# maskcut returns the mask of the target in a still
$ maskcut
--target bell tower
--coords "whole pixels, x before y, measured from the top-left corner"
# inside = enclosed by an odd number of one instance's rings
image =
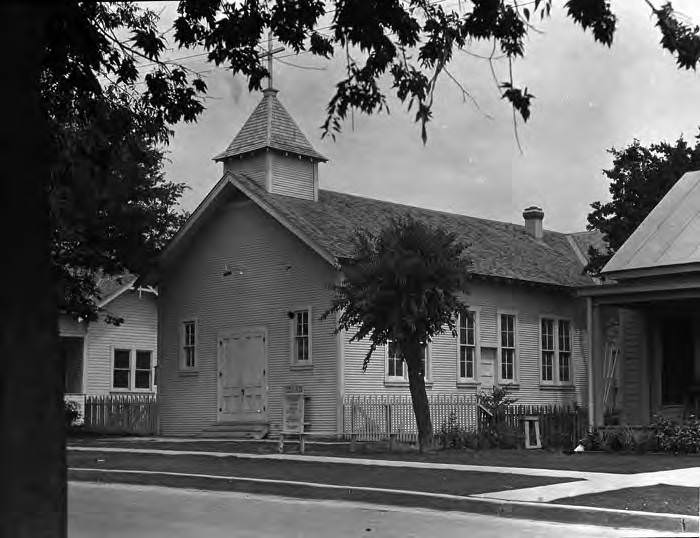
[[[268,49],[263,55],[268,56],[268,70],[270,74],[267,87],[263,92],[263,97],[226,150],[215,156],[213,160],[223,162],[223,171],[243,174],[258,183],[271,193],[313,200],[318,200],[318,164],[328,160],[316,151],[277,97],[278,90],[272,88],[272,55],[280,50],[273,50],[270,38]]]

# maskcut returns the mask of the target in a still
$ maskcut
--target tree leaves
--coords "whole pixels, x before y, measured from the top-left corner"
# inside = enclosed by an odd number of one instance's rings
[[[678,20],[674,13],[671,3],[667,2],[660,9],[656,9],[654,12],[657,17],[657,25],[662,33],[661,45],[673,54],[676,54],[676,59],[678,66],[687,69],[695,69],[700,59],[700,28],[697,26],[692,26],[685,24]]]
[[[608,46],[612,45],[616,24],[616,16],[611,12],[609,0],[568,0],[565,5],[569,17],[582,26],[583,30],[591,29],[595,40],[600,42]]]
[[[610,181],[611,200],[605,203],[597,201],[591,204],[592,211],[588,216],[588,230],[597,230],[602,233],[608,248],[601,251],[592,246],[588,252],[589,262],[585,270],[592,275],[598,275],[603,267],[656,205],[685,172],[700,169],[700,133],[695,146],[691,146],[681,137],[673,144],[662,142],[644,146],[637,140],[625,148],[620,150],[613,148],[608,151],[613,157],[613,167],[603,172]]]
[[[514,109],[520,113],[524,121],[528,121],[530,114],[530,108],[531,100],[535,97],[529,93],[527,88],[522,89],[516,88],[509,82],[500,83],[500,88],[504,90],[502,94],[502,99],[506,99],[510,102]]]
[[[324,316],[339,312],[338,329],[353,331],[352,341],[368,339],[371,345],[363,367],[367,367],[373,351],[390,340],[397,342],[411,341],[424,343],[447,328],[454,331],[454,313],[464,306],[458,295],[464,290],[471,262],[465,255],[467,246],[457,241],[455,235],[438,228],[432,228],[419,221],[406,217],[393,218],[376,236],[362,230],[357,233],[354,257],[340,261],[344,278],[342,284],[333,286],[334,296],[331,308]]]

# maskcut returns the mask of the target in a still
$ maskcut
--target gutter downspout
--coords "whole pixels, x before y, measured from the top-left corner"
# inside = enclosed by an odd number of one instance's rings
[[[588,377],[588,417],[589,427],[592,431],[595,425],[595,411],[594,388],[594,377],[593,370],[594,350],[593,346],[594,342],[593,331],[594,331],[593,320],[593,302],[592,297],[586,297],[587,311],[587,345],[589,352]]]

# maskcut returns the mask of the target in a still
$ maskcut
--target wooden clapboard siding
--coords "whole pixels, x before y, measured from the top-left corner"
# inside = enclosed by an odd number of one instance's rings
[[[648,415],[645,411],[644,391],[648,390],[643,381],[644,376],[645,360],[644,348],[645,344],[645,327],[644,318],[642,312],[626,309],[620,309],[620,332],[623,338],[622,343],[622,355],[624,376],[622,381],[623,385],[623,401],[622,406],[623,420],[628,423],[639,424],[648,422]]]
[[[237,201],[223,206],[215,218],[206,223],[193,239],[186,255],[171,262],[169,273],[163,276],[160,289],[161,388],[160,392],[161,430],[164,435],[181,435],[197,433],[217,420],[217,336],[220,332],[261,325],[267,328],[268,372],[268,416],[272,431],[278,431],[281,425],[283,386],[294,383],[301,384],[310,400],[307,416],[311,422],[311,430],[335,430],[337,407],[337,344],[332,317],[322,322],[319,318],[329,305],[328,285],[337,277],[331,266],[272,218],[250,201]],[[312,349],[313,369],[293,370],[290,366],[290,321],[286,313],[294,308],[312,306]],[[179,372],[178,361],[180,322],[193,317],[198,321],[198,370],[195,375]],[[227,263],[234,270],[230,276],[221,276]]]
[[[267,156],[265,151],[252,155],[246,155],[246,157],[241,159],[235,158],[229,158],[224,163],[224,173],[228,172],[237,173],[243,173],[249,178],[264,187],[266,186],[267,176]]]
[[[517,311],[517,343],[519,387],[512,390],[514,395],[521,404],[565,404],[575,402],[582,404],[586,401],[587,379],[585,356],[583,346],[585,321],[580,302],[568,295],[549,292],[540,289],[509,286],[476,281],[469,284],[469,294],[464,301],[479,311],[478,337],[477,344],[481,347],[497,347],[497,311]],[[573,327],[572,354],[572,364],[575,388],[541,388],[540,383],[540,372],[539,327],[541,314],[570,318]],[[369,394],[376,393],[397,394],[408,393],[408,386],[392,386],[384,382],[385,350],[378,347],[366,371],[362,373],[362,362],[369,346],[364,342],[349,342],[350,334],[344,334],[344,372],[345,394]],[[436,337],[430,345],[431,371],[428,391],[432,393],[475,393],[479,388],[472,386],[457,386],[457,343],[451,333],[447,332]]]
[[[307,158],[300,157],[295,155],[285,155],[274,153],[272,155],[272,193],[313,200],[314,198],[314,169],[318,165],[313,163]]]
[[[152,293],[129,290],[107,304],[104,311],[100,312],[98,321],[90,322],[87,333],[87,370],[86,393],[95,395],[111,393],[112,388],[112,351],[115,347],[124,349],[152,351],[152,360],[154,367],[157,360],[157,309],[156,298]],[[124,322],[118,326],[104,322],[106,313],[123,318]]]

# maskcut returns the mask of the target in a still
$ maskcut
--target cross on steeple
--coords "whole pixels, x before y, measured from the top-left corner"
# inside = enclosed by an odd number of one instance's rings
[[[273,55],[280,52],[285,51],[284,47],[278,47],[274,49],[272,48],[273,40],[272,31],[268,31],[268,47],[267,51],[259,53],[259,57],[267,57],[268,65],[268,70],[269,74],[268,79],[268,89],[273,89]]]

